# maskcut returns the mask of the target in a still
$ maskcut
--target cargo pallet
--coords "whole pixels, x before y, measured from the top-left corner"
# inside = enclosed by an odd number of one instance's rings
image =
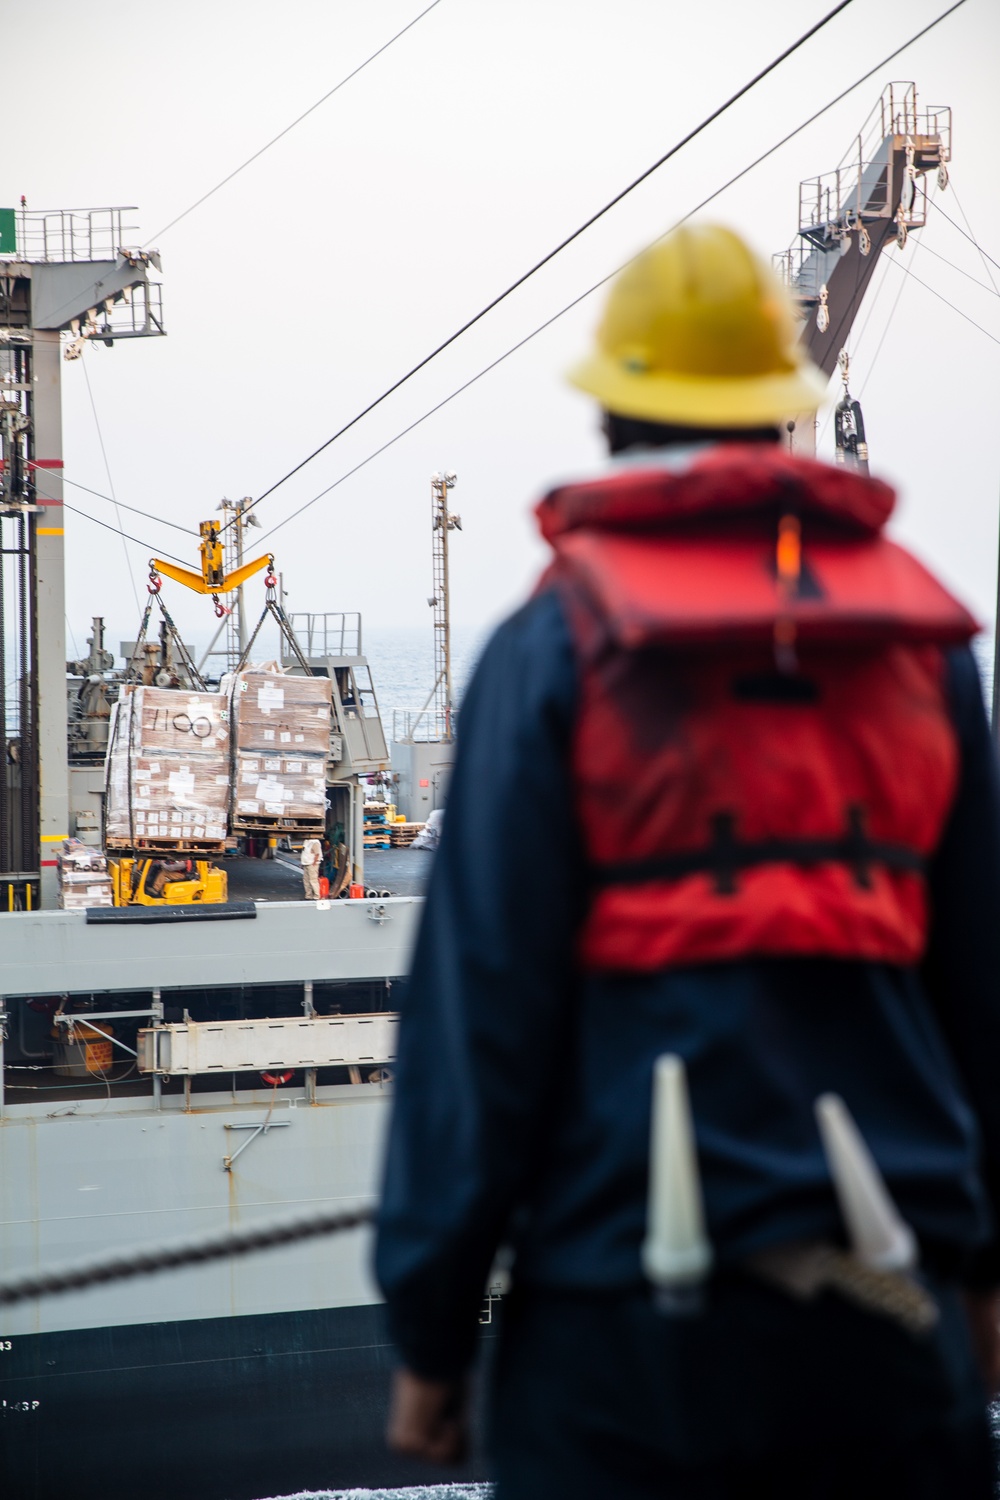
[[[105,837],[105,849],[119,851],[124,853],[161,854],[192,854],[202,857],[225,854],[227,847],[227,840],[196,840],[192,838],[152,838],[138,836],[132,839],[115,837]]]
[[[398,823],[389,826],[390,839],[392,847],[408,847],[423,829],[425,825],[421,822]]]
[[[324,815],[316,818],[296,817],[285,818],[275,815],[252,815],[243,814],[232,816],[231,825],[234,833],[257,833],[281,836],[302,834],[308,837],[324,837],[326,830],[326,820]]]

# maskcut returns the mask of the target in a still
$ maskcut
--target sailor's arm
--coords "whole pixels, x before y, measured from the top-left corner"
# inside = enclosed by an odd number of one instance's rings
[[[983,1146],[982,1171],[993,1209],[994,1223],[991,1241],[981,1249],[968,1269],[969,1284],[981,1288],[1000,1287],[1000,1046],[1000,780],[974,659],[968,647],[949,652],[949,684],[952,710],[961,750],[960,782],[949,820],[930,871],[931,941],[924,974],[979,1125]]]
[[[565,1039],[578,863],[567,786],[566,752],[575,683],[572,649],[560,608],[552,596],[539,596],[499,629],[485,653],[462,709],[458,756],[410,980],[403,1000],[394,1107],[380,1216],[376,1268],[387,1301],[391,1333],[410,1372],[430,1382],[455,1382],[471,1363],[488,1273],[515,1206],[522,1200]]]

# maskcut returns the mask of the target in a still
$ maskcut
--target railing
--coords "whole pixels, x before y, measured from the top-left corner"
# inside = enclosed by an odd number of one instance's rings
[[[393,708],[392,713],[392,740],[396,743],[442,741],[450,737],[454,736],[458,713],[454,709],[448,714],[443,710],[437,710],[428,706],[422,709],[414,708]]]
[[[945,106],[918,106],[916,87],[912,82],[893,82],[885,88],[878,104],[879,121],[882,137],[890,135],[917,137],[939,137],[941,161],[951,160],[952,108]]]
[[[296,613],[290,615],[290,624],[306,658],[340,657],[354,657],[362,655],[362,639],[361,616],[359,612],[334,612],[322,614]],[[282,641],[282,660],[286,665],[295,662],[290,648]]]
[[[79,210],[37,210],[17,209],[15,222],[17,245],[11,258],[37,262],[58,262],[115,260],[121,247],[138,240],[138,226],[124,217],[137,213],[134,206]]]
[[[87,340],[105,341],[162,335],[166,332],[163,321],[162,288],[161,283],[141,282],[123,300],[99,306],[94,320],[71,323],[70,330],[76,338],[67,345],[66,359],[78,358]]]
[[[820,266],[822,258],[813,245],[797,241],[786,250],[772,255],[772,266],[781,281],[801,298],[815,301],[819,296]]]
[[[951,160],[952,110],[944,106],[918,107],[915,84],[899,82],[888,84],[837,168],[799,183],[799,232],[816,243],[833,243],[868,220],[891,217],[896,196],[893,179],[893,138],[903,138],[918,173]],[[921,227],[924,221],[920,215],[924,205],[915,203],[906,215],[908,228]]]

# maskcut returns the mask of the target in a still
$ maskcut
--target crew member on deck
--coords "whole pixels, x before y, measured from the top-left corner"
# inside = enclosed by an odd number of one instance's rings
[[[304,841],[300,857],[303,877],[305,900],[319,900],[319,879],[322,857],[322,847],[319,838],[311,837]]]
[[[602,473],[555,488],[537,508],[553,560],[530,601],[494,634],[464,701],[459,752],[402,1016],[376,1263],[399,1356],[389,1440],[400,1451],[446,1462],[462,1455],[480,1312],[500,1249],[513,1268],[493,1374],[492,1421],[497,1500],[875,1500],[986,1500],[993,1490],[986,1389],[997,1377],[1000,1169],[1000,794],[965,609],[883,531],[895,501],[885,483],[787,453],[779,438],[789,416],[810,421],[825,384],[797,346],[793,308],[768,268],[729,230],[684,227],[634,261],[612,287],[594,351],[572,378],[599,401],[612,458]],[[686,1085],[693,1144],[684,1189],[703,1202],[704,1242],[681,1287],[642,1248],[655,1231],[649,1193],[669,1212],[680,1177],[649,1166],[653,1081],[662,1057]]]

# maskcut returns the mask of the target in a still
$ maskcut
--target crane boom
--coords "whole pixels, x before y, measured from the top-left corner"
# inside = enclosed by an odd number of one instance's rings
[[[833,374],[882,252],[891,242],[903,249],[909,232],[926,223],[926,173],[936,169],[940,187],[947,186],[947,164],[951,156],[951,110],[947,107],[919,107],[915,83],[889,83],[839,167],[799,184],[799,235],[790,249],[775,257],[776,266],[805,314],[801,338],[812,360],[829,376]]]

